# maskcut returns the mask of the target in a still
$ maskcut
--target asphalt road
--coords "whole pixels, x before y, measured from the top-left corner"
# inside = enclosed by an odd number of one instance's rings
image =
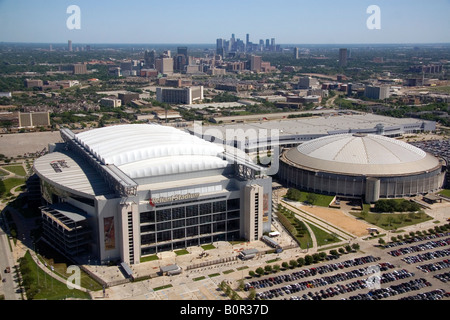
[[[13,266],[14,264],[13,257],[9,247],[8,242],[7,236],[0,227],[0,269],[2,281],[4,278],[6,282],[0,282],[0,294],[4,294],[6,300],[19,300],[21,295],[16,292],[18,289],[16,279],[17,276],[15,275]],[[9,273],[5,273],[5,269],[9,266],[12,271]]]

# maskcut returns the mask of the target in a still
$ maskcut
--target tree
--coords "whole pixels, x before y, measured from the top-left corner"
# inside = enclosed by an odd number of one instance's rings
[[[256,290],[253,288],[251,288],[249,292],[248,299],[253,300],[255,299],[256,295]]]
[[[294,268],[298,266],[298,262],[295,260],[290,260],[289,263],[290,267],[293,268]]]
[[[271,273],[273,269],[271,265],[266,265],[264,268],[265,272],[270,273]]]
[[[299,266],[301,267],[301,266],[305,265],[305,259],[303,257],[299,257],[297,260]]]
[[[301,192],[298,190],[294,188],[290,188],[286,194],[286,198],[290,200],[297,201],[299,201],[301,198]]]
[[[265,272],[263,268],[261,267],[258,268],[254,271],[260,276],[262,276]]]
[[[334,256],[339,256],[339,252],[338,254],[337,250],[333,249],[334,250],[330,250],[330,254]]]
[[[314,205],[316,202],[318,198],[316,194],[312,193],[308,193],[306,197],[306,202],[312,205]]]
[[[317,263],[320,259],[320,255],[317,253],[315,253],[312,255],[314,263]]]
[[[238,282],[238,289],[242,291],[244,289],[245,285],[243,279],[240,279]]]
[[[305,259],[305,264],[308,265],[312,264],[314,259],[313,258],[311,255],[306,255],[304,259]]]
[[[283,268],[286,269],[290,266],[289,265],[287,262],[283,262],[282,265]]]

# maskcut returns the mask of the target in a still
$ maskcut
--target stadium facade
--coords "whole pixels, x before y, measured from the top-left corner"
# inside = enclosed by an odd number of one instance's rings
[[[309,141],[283,152],[280,159],[278,178],[289,186],[318,193],[354,197],[363,197],[367,203],[372,203],[381,198],[391,198],[413,196],[439,190],[443,186],[445,175],[445,161],[407,143],[380,135],[360,133],[331,135]]]
[[[253,241],[261,238],[264,232],[270,232],[271,214],[271,178],[265,175],[261,168],[243,156],[227,147],[206,141],[175,128],[151,124],[113,126],[86,131],[76,134],[66,128],[60,131],[64,142],[55,146],[51,152],[35,161],[34,169],[40,179],[42,197],[45,204],[41,208],[44,229],[43,238],[52,246],[68,256],[77,257],[89,257],[90,261],[104,262],[118,260],[130,264],[138,264],[143,257],[164,251],[180,249],[219,241],[244,239]]]

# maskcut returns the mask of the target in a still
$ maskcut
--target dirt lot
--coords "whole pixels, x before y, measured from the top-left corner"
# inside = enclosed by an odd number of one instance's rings
[[[48,144],[62,141],[59,130],[52,132],[44,132],[26,133],[8,134],[4,134],[0,135],[0,153],[8,157],[15,157],[18,155],[22,156],[26,153],[34,153],[40,151],[42,151],[45,147],[48,151]]]
[[[349,216],[341,210],[328,208],[303,206],[301,209],[316,216],[321,219],[326,221],[333,225],[350,233],[357,236],[363,236],[368,234],[367,228],[371,225],[364,222]]]

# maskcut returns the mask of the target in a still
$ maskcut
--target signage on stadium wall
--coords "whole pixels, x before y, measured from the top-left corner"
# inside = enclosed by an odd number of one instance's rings
[[[197,199],[200,195],[200,193],[190,193],[186,194],[181,194],[173,195],[168,197],[152,198],[149,199],[149,204],[154,207],[157,204],[170,202],[184,200]]]

